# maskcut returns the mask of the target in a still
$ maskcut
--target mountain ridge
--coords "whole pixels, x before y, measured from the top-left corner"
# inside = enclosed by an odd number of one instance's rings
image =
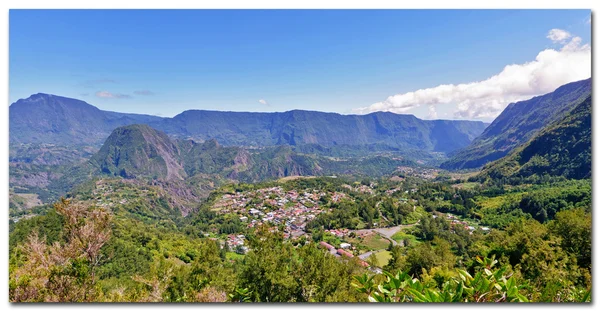
[[[96,154],[85,164],[93,167],[92,175],[103,175],[118,176],[131,179],[142,178],[169,180],[184,180],[199,174],[215,174],[225,178],[238,179],[244,181],[257,181],[272,178],[278,178],[294,175],[320,175],[326,173],[360,173],[362,168],[355,169],[343,167],[347,163],[358,163],[365,159],[343,160],[332,160],[325,157],[300,153],[293,150],[292,146],[282,145],[250,150],[235,146],[222,146],[214,139],[202,142],[172,138],[162,132],[144,124],[134,124],[116,128]],[[405,160],[394,160],[398,165],[411,163]],[[381,171],[387,171],[384,166]]]
[[[485,129],[487,124],[480,121],[442,120],[422,120],[412,115],[403,115],[386,112],[378,112],[365,115],[346,115],[330,112],[320,112],[304,110],[293,110],[285,112],[230,112],[203,110],[186,110],[172,118],[104,111],[83,101],[60,96],[45,94],[35,94],[26,99],[21,99],[10,106],[9,111],[10,142],[15,143],[51,143],[63,145],[93,145],[100,146],[115,128],[131,124],[145,124],[162,131],[173,137],[203,141],[216,138],[222,145],[261,146],[318,144],[326,146],[353,145],[357,146],[377,144],[394,148],[415,149],[431,152],[449,152],[465,146]],[[448,140],[448,135],[454,138]]]

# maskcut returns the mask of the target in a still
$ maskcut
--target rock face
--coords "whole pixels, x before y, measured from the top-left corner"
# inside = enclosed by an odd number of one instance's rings
[[[551,123],[561,119],[578,104],[587,97],[591,95],[591,78],[586,80],[578,81],[561,86],[553,92],[524,101],[510,104],[483,132],[480,136],[473,140],[469,146],[457,152],[447,161],[440,166],[446,169],[459,169],[478,168],[489,162],[502,158],[520,145],[528,141],[544,127]]]
[[[486,123],[475,121],[422,120],[410,115],[402,115],[386,112],[379,112],[366,115],[343,115],[339,114],[297,110],[280,113],[261,113],[188,110],[172,118],[163,118],[154,116],[103,111],[80,100],[47,94],[35,94],[26,99],[22,99],[10,105],[10,143],[50,143],[70,146],[77,145],[101,145],[115,128],[126,125],[137,124],[146,124],[177,138],[192,138],[198,141],[215,139],[225,146],[263,146],[286,145],[297,146],[306,145],[329,146],[370,146],[375,145],[379,148],[398,148],[432,152],[449,152],[466,146],[486,128]]]

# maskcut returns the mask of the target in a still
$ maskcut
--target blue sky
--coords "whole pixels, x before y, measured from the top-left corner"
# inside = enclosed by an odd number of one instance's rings
[[[587,76],[584,51],[591,35],[590,10],[263,10],[11,10],[9,18],[10,102],[41,92],[81,99],[104,110],[173,116],[187,109],[200,109],[242,111],[283,111],[298,109],[351,113],[364,113],[380,110],[414,114],[419,118],[466,119],[492,120],[510,100],[516,100],[548,91],[567,80]],[[575,59],[562,51],[576,51],[583,68],[572,74],[549,70],[541,80],[547,81],[549,74],[565,77],[525,91],[508,91],[504,84],[493,84],[494,93],[484,99],[467,93],[458,85],[483,81],[501,73],[507,65],[515,64],[525,66],[548,48],[558,53],[550,62]],[[446,84],[458,86],[447,93],[440,93],[437,86]],[[551,29],[563,31],[569,35],[550,38]],[[436,93],[416,99],[408,92]],[[518,74],[524,76],[541,70],[531,69]],[[577,43],[577,49],[567,49],[569,42]],[[441,94],[449,100],[438,100]]]

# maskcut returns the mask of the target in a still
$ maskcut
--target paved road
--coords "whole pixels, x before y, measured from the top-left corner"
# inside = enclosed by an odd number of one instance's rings
[[[358,256],[361,260],[365,260],[372,254],[378,252],[376,251],[369,251],[371,252],[367,252]]]

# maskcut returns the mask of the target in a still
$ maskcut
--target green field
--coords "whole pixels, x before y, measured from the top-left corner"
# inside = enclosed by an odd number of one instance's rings
[[[498,196],[494,197],[487,197],[479,196],[475,198],[476,203],[483,209],[496,209],[500,207],[505,203],[515,201],[524,194],[527,192],[521,193],[511,193]]]
[[[392,238],[393,239],[397,242],[399,243],[404,240],[407,239],[410,241],[411,245],[415,245],[421,243],[414,235],[409,234],[402,231],[399,231],[393,235]]]
[[[389,261],[390,259],[391,261],[392,256],[390,252],[386,250],[383,250],[376,253],[375,254],[377,261],[379,267],[383,267],[387,265]]]
[[[356,246],[360,249],[370,250],[368,251],[387,249],[390,242],[378,234],[371,234],[362,239],[355,238],[353,239],[347,239],[348,242]]]
[[[390,242],[389,241],[378,234],[374,234],[367,237],[363,240],[361,244],[365,245],[368,248],[372,250],[386,249],[388,246]]]
[[[476,182],[464,182],[466,183],[462,183],[454,185],[457,188],[461,189],[472,190],[476,188],[476,187],[481,185],[480,183]]]

